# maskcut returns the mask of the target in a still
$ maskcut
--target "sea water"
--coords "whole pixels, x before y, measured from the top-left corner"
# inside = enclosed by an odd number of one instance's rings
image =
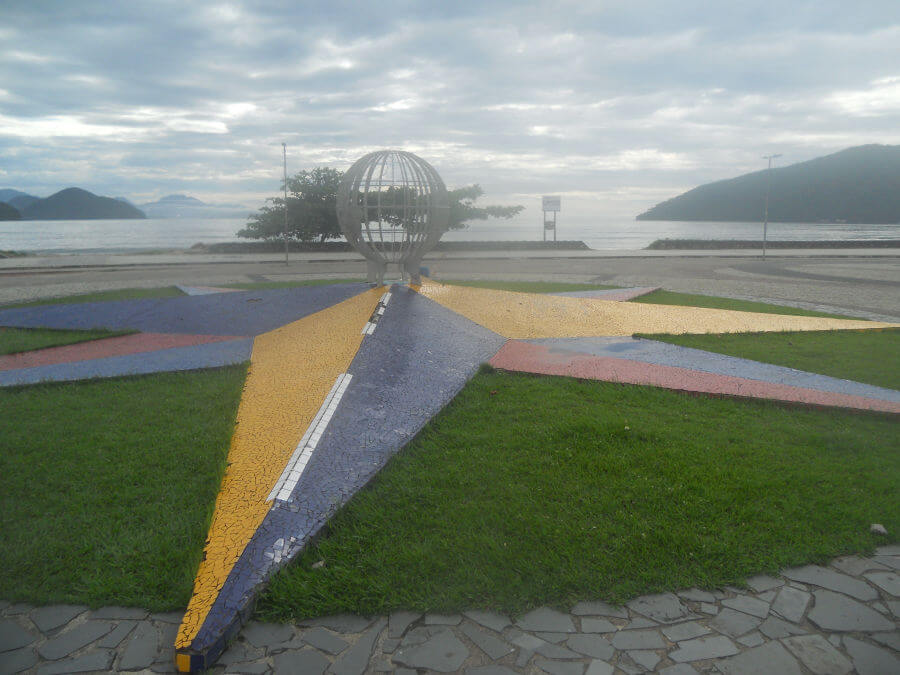
[[[211,244],[222,242],[245,241],[236,236],[237,231],[246,226],[246,219],[203,219],[0,221],[0,249],[36,253],[74,253],[185,249],[197,243]],[[593,250],[642,249],[657,239],[672,238],[689,239],[762,240],[763,223],[676,222],[672,221],[637,221],[625,218],[601,217],[570,223],[561,217],[557,227],[557,239],[562,240],[582,240]],[[772,241],[825,240],[863,240],[900,239],[900,225],[768,223],[768,239]],[[465,229],[446,233],[442,239],[449,241],[503,241],[540,240],[545,236],[540,224],[518,218],[511,221],[489,221],[475,222]],[[547,239],[553,239],[553,231],[546,231]]]

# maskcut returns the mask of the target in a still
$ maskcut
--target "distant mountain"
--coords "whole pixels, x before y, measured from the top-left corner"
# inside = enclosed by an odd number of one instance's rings
[[[900,146],[865,145],[847,149],[824,157],[772,170],[771,176],[764,170],[725,180],[703,185],[662,203],[637,216],[637,220],[717,221],[759,222],[764,219],[767,182],[771,179],[768,219],[772,222],[825,222],[885,224],[900,223]]]
[[[44,199],[39,200],[24,208],[22,213],[23,219],[34,220],[70,220],[93,219],[138,219],[146,217],[144,213],[134,207],[112,198],[98,196],[85,190],[73,187],[58,192]]]
[[[139,207],[151,218],[207,218],[246,217],[251,210],[244,206],[232,204],[216,205],[208,204],[187,195],[179,194],[173,194],[161,198],[157,201],[143,204]]]
[[[178,204],[198,206],[208,206],[207,204],[195,198],[182,194],[174,194],[163,197],[158,201],[161,203]]]
[[[5,202],[0,202],[0,221],[19,220],[21,219],[21,214],[17,209]]]
[[[10,200],[16,197],[23,196],[31,196],[24,192],[18,190],[12,189],[6,188],[8,189],[0,189],[0,201],[10,203]]]
[[[40,198],[18,190],[12,189],[0,189],[0,202],[4,202],[15,208],[20,212],[29,205],[39,200]]]
[[[32,204],[40,200],[40,198],[29,194],[22,193],[10,199],[6,202],[20,211],[26,208]]]

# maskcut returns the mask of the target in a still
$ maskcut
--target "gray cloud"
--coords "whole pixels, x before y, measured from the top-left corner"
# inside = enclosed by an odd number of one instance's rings
[[[693,185],[762,168],[761,155],[775,149],[789,162],[801,161],[859,143],[900,143],[900,9],[896,2],[636,2],[621,6],[586,2],[324,3],[240,2],[54,2],[6,0],[0,29],[0,184],[44,195],[72,184],[141,201],[179,190],[214,202],[242,198],[255,205],[278,188],[282,140],[289,144],[289,170],[328,164],[344,168],[363,152],[380,147],[404,147],[433,162],[451,186],[480,181],[494,201],[522,202],[542,193],[562,193],[583,209],[630,215]]]

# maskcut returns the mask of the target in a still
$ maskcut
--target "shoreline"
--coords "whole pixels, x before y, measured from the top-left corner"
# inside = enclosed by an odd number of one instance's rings
[[[766,240],[766,249],[841,249],[878,248],[900,248],[900,239],[892,239],[844,240],[833,239],[829,240]],[[694,239],[658,239],[647,246],[644,250],[693,250],[752,249],[761,250],[763,246],[763,240]]]
[[[709,255],[761,255],[764,243],[760,240],[705,239],[658,239],[643,248],[594,249],[581,240],[550,242],[526,240],[462,241],[439,242],[425,257],[429,258],[467,254],[477,257],[507,253],[546,255],[562,254],[605,257],[644,255],[671,255],[679,253],[702,255],[705,251]],[[224,242],[207,245],[199,243],[187,248],[144,248],[43,249],[24,251],[0,250],[0,268],[3,262],[68,257],[148,257],[173,256],[198,259],[206,257],[262,255],[285,255],[283,242],[262,242]],[[855,255],[877,254],[889,256],[891,250],[900,249],[900,239],[853,239],[843,240],[830,239],[826,240],[771,240],[766,242],[767,251],[775,255],[794,250],[815,256],[817,251],[839,251],[845,249]],[[318,254],[330,258],[336,254],[356,254],[348,243],[340,241],[324,242],[289,242],[289,254],[304,256]]]

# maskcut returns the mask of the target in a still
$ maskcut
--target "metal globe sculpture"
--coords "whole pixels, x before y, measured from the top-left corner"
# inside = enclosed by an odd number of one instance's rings
[[[436,244],[447,227],[449,220],[449,201],[446,188],[438,173],[429,163],[412,153],[393,150],[383,150],[367,154],[356,161],[344,175],[337,191],[337,215],[342,232],[350,244],[368,260],[368,281],[380,285],[384,283],[384,277],[388,264],[399,264],[402,279],[408,278],[414,283],[419,282],[419,268],[423,255]]]

